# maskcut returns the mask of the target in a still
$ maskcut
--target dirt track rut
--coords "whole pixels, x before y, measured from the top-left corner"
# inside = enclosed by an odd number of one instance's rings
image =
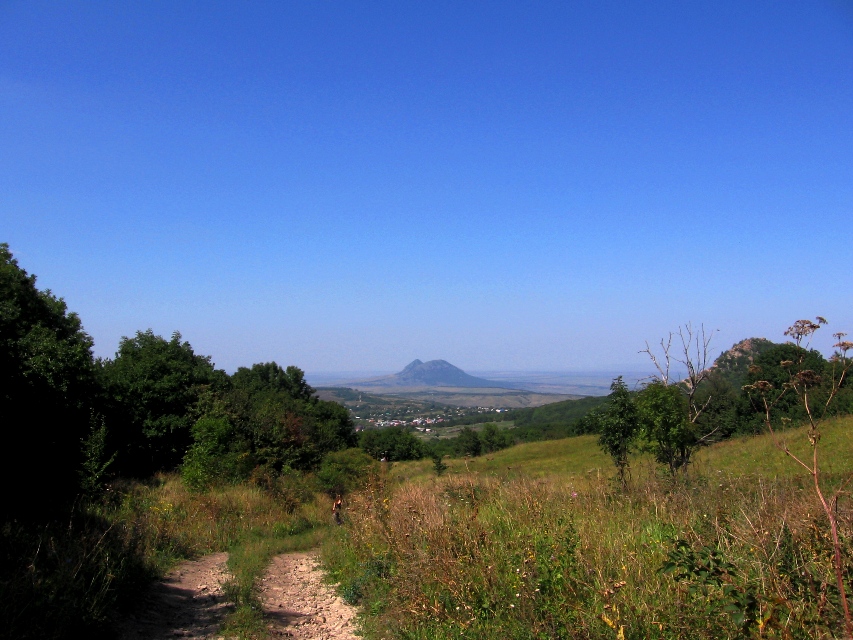
[[[261,597],[268,622],[269,635],[274,638],[293,638],[297,640],[355,640],[354,627],[356,609],[346,603],[335,593],[333,588],[323,582],[323,573],[319,570],[316,555],[312,553],[292,553],[276,556],[261,584]]]
[[[218,637],[217,633],[224,617],[231,609],[221,586],[230,577],[226,569],[227,553],[217,553],[192,561],[184,562],[168,573],[164,580],[153,585],[141,598],[136,612],[128,616],[118,624],[118,637],[122,640],[159,640],[169,638],[185,638],[195,640]]]
[[[223,591],[223,584],[229,577],[226,567],[227,554],[219,553],[181,564],[141,597],[137,611],[118,623],[118,637],[122,640],[157,640],[175,638],[198,640],[224,637],[218,631],[231,608]],[[296,640],[356,640],[354,629],[356,609],[345,603],[324,580],[315,553],[285,553],[275,557],[260,584],[260,593],[270,638],[292,638]]]

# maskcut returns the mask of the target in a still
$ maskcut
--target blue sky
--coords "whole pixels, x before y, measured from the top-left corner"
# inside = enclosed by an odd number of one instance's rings
[[[314,372],[398,370],[413,359],[443,358],[468,370],[609,370],[646,364],[637,351],[688,320],[717,330],[718,350],[750,335],[779,340],[794,319],[821,314],[832,323],[817,345],[826,351],[832,330],[853,330],[850,224],[853,219],[853,7],[841,0],[805,2],[684,2],[426,3],[0,2],[0,233],[21,264],[79,313],[101,356],[112,356],[121,337],[150,327],[167,337],[175,330],[226,370],[270,359]]]

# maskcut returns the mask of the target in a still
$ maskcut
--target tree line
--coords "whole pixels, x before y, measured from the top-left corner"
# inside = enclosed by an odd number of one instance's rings
[[[383,451],[392,461],[429,457],[481,455],[518,443],[588,434],[598,434],[602,446],[614,459],[620,479],[626,477],[628,453],[639,450],[648,451],[672,473],[687,468],[696,449],[734,436],[763,433],[770,427],[782,429],[807,423],[807,408],[795,393],[781,393],[773,402],[773,411],[766,417],[764,405],[756,399],[756,384],[760,382],[782,392],[791,385],[792,362],[799,371],[811,371],[810,396],[814,406],[826,406],[826,416],[853,414],[853,384],[847,376],[839,380],[839,368],[846,360],[846,351],[838,347],[830,358],[797,342],[775,343],[762,337],[746,340],[720,355],[711,365],[704,360],[710,340],[704,340],[691,328],[685,326],[683,335],[689,349],[669,353],[671,343],[664,345],[668,351],[661,358],[663,369],[632,391],[621,377],[614,379],[609,396],[569,400],[533,408],[513,410],[493,417],[494,422],[513,421],[512,427],[501,429],[491,422],[478,432],[470,428],[483,417],[468,416],[455,420],[450,425],[465,425],[457,437],[423,443],[399,428],[362,434],[363,448],[379,460]]]
[[[149,329],[121,339],[114,358],[94,358],[92,338],[84,331],[80,318],[49,290],[38,290],[35,277],[21,268],[6,244],[0,245],[0,411],[4,417],[4,434],[8,453],[27,461],[25,478],[19,465],[3,464],[2,473],[7,487],[18,487],[4,496],[6,519],[49,519],[67,508],[81,492],[94,490],[110,475],[145,478],[159,471],[181,469],[187,483],[200,488],[218,479],[267,481],[287,471],[317,469],[326,454],[357,445],[357,437],[348,411],[339,404],[318,399],[299,368],[268,362],[239,368],[232,376],[215,367],[210,357],[196,353],[177,331],[166,339]]]

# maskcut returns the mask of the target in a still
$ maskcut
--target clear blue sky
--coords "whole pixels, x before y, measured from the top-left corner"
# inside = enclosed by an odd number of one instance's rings
[[[79,313],[101,356],[112,356],[121,337],[149,327],[166,337],[176,330],[225,370],[269,359],[311,371],[397,370],[413,359],[443,358],[467,370],[593,370],[644,365],[638,350],[688,320],[718,329],[718,350],[751,335],[779,340],[792,320],[821,314],[831,322],[819,347],[827,348],[830,330],[853,330],[853,5],[844,0],[741,2],[267,2],[0,2],[0,241],[7,241],[21,264]]]

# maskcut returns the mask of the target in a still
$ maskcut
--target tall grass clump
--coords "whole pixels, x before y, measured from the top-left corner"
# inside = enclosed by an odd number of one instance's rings
[[[323,557],[346,598],[363,604],[367,634],[429,639],[450,638],[830,638],[843,636],[844,624],[832,566],[833,548],[824,515],[809,490],[808,479],[794,476],[779,479],[750,475],[733,476],[707,469],[676,477],[645,467],[624,490],[608,479],[552,477],[503,479],[464,473],[423,483],[391,486],[378,479],[370,489],[351,499],[347,523],[324,547]],[[853,513],[848,503],[838,502],[846,559],[851,557]]]
[[[103,636],[107,631],[112,610],[153,576],[140,552],[141,542],[136,534],[91,513],[83,506],[77,505],[64,521],[33,525],[14,522],[3,523],[0,533],[0,637],[21,639],[25,638],[50,639],[84,635],[95,638]]]
[[[454,477],[429,485],[404,485],[389,494],[375,488],[351,499],[345,535],[325,545],[324,556],[348,601],[365,603],[369,611],[382,617],[382,626],[413,637],[457,637],[462,630],[474,636],[499,633],[512,637],[559,637],[562,629],[584,624],[577,611],[588,598],[589,581],[578,555],[579,537],[570,515],[560,502],[572,496],[539,482],[518,482],[505,486],[495,480]]]
[[[102,508],[104,516],[120,526],[134,529],[141,542],[143,554],[148,562],[164,570],[177,560],[193,558],[206,553],[226,550],[252,530],[270,531],[290,521],[296,508],[290,499],[279,500],[274,492],[253,484],[224,485],[204,491],[191,490],[177,475],[160,474],[149,483],[130,483],[117,487],[111,492],[115,497]]]

